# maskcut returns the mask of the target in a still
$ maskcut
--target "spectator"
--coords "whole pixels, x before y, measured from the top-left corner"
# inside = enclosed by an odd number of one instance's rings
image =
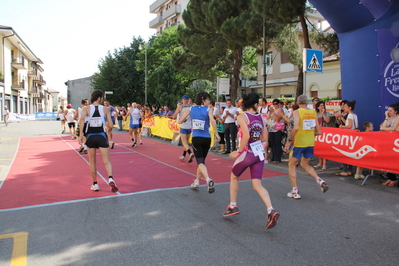
[[[225,152],[225,148],[224,129],[224,124],[225,120],[221,118],[221,116],[217,117],[219,118],[216,118],[217,125],[217,129],[220,137],[220,143],[219,141],[220,147],[220,151],[219,149],[218,153],[223,153]],[[224,106],[220,108],[220,113],[223,113],[226,107],[225,108]]]
[[[367,132],[372,132],[374,130],[373,123],[369,122],[365,122],[363,125],[363,127],[366,133]],[[357,167],[356,172],[356,174],[354,176],[355,179],[363,179],[365,178],[363,174],[362,173],[362,169],[361,167]]]
[[[316,109],[314,110],[316,111],[319,124],[322,127],[327,127],[327,125],[330,121],[331,119],[330,114],[325,108],[325,103],[321,101],[318,101],[315,106]],[[322,170],[326,170],[327,168],[327,159],[321,158],[319,158],[319,163],[313,167],[318,168],[322,168]]]
[[[381,123],[380,128],[381,131],[395,131],[398,129],[399,123],[398,115],[399,111],[399,105],[397,104],[393,104],[388,107],[388,109],[385,113],[385,120]],[[389,179],[385,182],[381,184],[383,185],[388,186],[396,186],[397,184],[397,178],[395,174],[390,172],[383,174],[383,176]]]
[[[340,128],[348,129],[352,129],[353,130],[358,129],[358,120],[357,115],[353,112],[355,108],[356,101],[352,101],[344,104],[344,111],[349,114],[348,115],[346,120],[345,121],[345,125],[340,125]],[[344,164],[343,163],[343,168],[341,173],[336,173],[337,176],[351,176],[352,174],[352,165]]]
[[[152,110],[151,115],[159,115],[159,112],[157,107],[155,106],[157,105],[152,105]]]
[[[124,106],[117,108],[118,112],[117,110],[117,119],[118,121],[119,131],[122,131],[123,129],[123,122],[124,118],[127,114],[126,110]]]
[[[269,135],[269,144],[271,148],[272,152],[272,156],[271,161],[273,163],[281,163],[282,152],[281,141],[282,143],[283,132],[285,128],[284,121],[284,114],[283,110],[279,107],[280,99],[273,99],[273,106],[269,107],[270,118],[267,123],[268,127]]]
[[[320,101],[318,97],[314,97],[312,100],[313,108],[313,110],[316,110],[316,104]]]
[[[235,123],[235,119],[236,107],[232,106],[232,104],[231,99],[227,99],[226,102],[226,107],[223,113],[222,118],[225,122],[224,125],[224,129],[226,144],[226,149],[224,153],[222,154],[228,154],[232,151],[236,150],[237,127]]]

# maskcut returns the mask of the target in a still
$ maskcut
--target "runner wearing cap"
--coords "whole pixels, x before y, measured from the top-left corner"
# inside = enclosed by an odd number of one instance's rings
[[[180,124],[180,136],[183,146],[183,153],[179,158],[180,160],[184,160],[187,152],[189,154],[189,158],[188,162],[190,163],[192,162],[194,158],[194,154],[190,149],[188,142],[188,140],[192,130],[191,117],[188,115],[184,122]],[[175,112],[173,116],[173,119],[177,119],[179,121],[181,116],[187,112],[187,110],[189,110],[191,106],[189,103],[189,97],[185,94],[181,99],[181,103],[178,104]]]

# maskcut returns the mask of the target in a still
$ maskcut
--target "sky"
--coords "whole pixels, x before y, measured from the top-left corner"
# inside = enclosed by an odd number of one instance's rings
[[[149,28],[149,22],[157,15],[149,13],[149,6],[156,0],[70,0],[66,1],[44,0],[0,0],[0,25],[12,27],[19,36],[35,55],[42,60],[44,70],[43,75],[47,88],[59,91],[61,96],[66,97],[67,88],[64,83],[69,80],[88,77],[98,71],[98,62],[106,56],[108,52],[130,45],[133,38],[141,36],[146,42],[156,31]]]

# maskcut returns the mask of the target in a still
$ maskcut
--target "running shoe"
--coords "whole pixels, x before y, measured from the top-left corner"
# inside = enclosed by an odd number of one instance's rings
[[[66,133],[65,132],[65,128],[63,131],[62,129],[62,134]]]
[[[84,148],[83,154],[87,154],[88,153],[86,148],[85,150]]]
[[[115,193],[116,192],[118,192],[118,188],[114,180],[112,179],[114,178],[109,178],[108,183],[109,181],[109,186],[111,187],[111,191]]]
[[[354,175],[354,178],[357,179],[363,179],[366,177],[362,174],[358,174],[358,173]]]
[[[79,151],[79,153],[82,153],[84,149],[84,147],[85,146],[81,145]]]
[[[185,158],[184,154],[183,156],[182,154],[179,158],[180,160],[184,160]]]
[[[92,185],[91,186],[91,190],[95,191],[99,191],[99,187],[98,184],[94,184]]]
[[[116,143],[112,142],[111,147],[111,149],[114,149],[114,144]]]
[[[240,212],[238,208],[238,206],[230,207],[232,206],[228,205],[225,212],[223,214],[224,217],[227,217],[236,215],[240,213]]]
[[[191,163],[192,162],[194,158],[194,154],[192,152],[189,157],[188,163]]]
[[[324,180],[320,180],[318,181],[317,182],[318,186],[320,187],[322,192],[325,193],[329,188],[329,187]]]
[[[298,199],[302,198],[301,197],[299,193],[298,192],[294,192],[292,191],[288,193],[287,192],[287,196],[291,198]]]
[[[195,188],[199,188],[199,180],[194,180],[194,181],[191,185],[191,187]]]
[[[272,228],[277,224],[277,220],[279,219],[280,214],[273,209],[272,209],[270,213],[268,213],[267,217],[268,223],[267,221],[266,229],[268,229]]]
[[[143,144],[141,140],[140,143],[141,146]]]
[[[208,193],[211,194],[215,192],[214,183],[213,179],[212,181],[211,179],[207,184],[208,189]]]

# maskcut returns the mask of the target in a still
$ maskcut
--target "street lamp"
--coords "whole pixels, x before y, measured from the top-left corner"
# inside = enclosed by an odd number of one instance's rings
[[[266,100],[266,76],[267,78],[266,69],[266,45],[265,41],[266,37],[266,24],[264,16],[263,19],[263,96]]]
[[[145,43],[141,46],[145,49],[145,99],[144,104],[147,104],[147,71],[148,73],[147,66],[147,45],[148,47],[147,43]]]

